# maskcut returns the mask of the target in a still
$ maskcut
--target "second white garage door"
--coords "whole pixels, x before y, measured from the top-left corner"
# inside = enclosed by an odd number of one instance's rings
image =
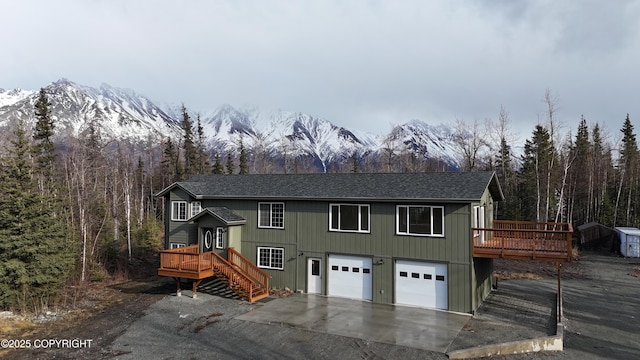
[[[372,258],[342,255],[329,254],[328,295],[350,298],[354,298],[366,300],[372,300]]]
[[[401,260],[397,260],[395,270],[395,303],[400,304],[442,309],[446,310],[448,307],[448,282],[447,265],[439,263],[431,263]]]

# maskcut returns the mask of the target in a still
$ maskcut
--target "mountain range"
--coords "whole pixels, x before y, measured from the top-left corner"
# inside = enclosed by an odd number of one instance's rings
[[[363,133],[334,124],[328,120],[300,112],[278,110],[266,111],[254,108],[237,108],[224,103],[211,113],[200,117],[208,149],[213,153],[237,152],[240,142],[248,149],[274,154],[285,153],[289,156],[311,156],[324,172],[329,164],[351,158],[393,150],[396,154],[409,150],[422,159],[434,159],[444,163],[450,168],[458,168],[455,145],[452,139],[453,129],[444,123],[436,126],[417,120],[394,126],[389,134]],[[156,144],[169,137],[179,142],[182,132],[177,112],[167,106],[161,106],[129,89],[122,89],[103,84],[98,88],[80,85],[66,79],[61,79],[43,87],[49,99],[52,116],[56,124],[56,136],[59,140],[80,135],[92,121],[98,125],[102,138],[108,140],[120,140],[143,145]],[[16,89],[8,90],[0,89],[0,128],[4,128],[21,119],[29,124],[34,122],[33,108],[38,96],[38,91]]]

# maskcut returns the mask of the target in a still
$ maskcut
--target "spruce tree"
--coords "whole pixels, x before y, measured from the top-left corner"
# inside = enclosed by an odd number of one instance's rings
[[[19,126],[14,133],[14,138],[11,142],[12,147],[2,164],[0,195],[0,307],[17,307],[23,310],[38,310],[49,303],[69,276],[73,267],[75,252],[67,236],[66,221],[61,215],[64,209],[52,193],[39,193],[33,178],[33,167],[29,157],[31,151],[22,121]]]
[[[576,224],[581,224],[589,221],[589,202],[591,197],[590,190],[594,174],[584,171],[589,168],[589,163],[591,156],[591,145],[589,139],[589,130],[584,116],[581,116],[577,132],[571,153],[571,158],[573,158],[573,164],[571,168],[571,181],[573,189],[573,203],[572,208],[575,209],[573,213],[573,218]]]
[[[528,221],[547,222],[549,214],[547,210],[554,207],[553,198],[547,195],[546,189],[552,184],[549,184],[551,166],[549,165],[553,162],[554,150],[553,143],[549,131],[540,125],[537,125],[532,135],[532,138],[525,141],[524,154],[522,157],[522,179],[521,186],[518,190],[523,211],[524,220]]]
[[[196,146],[197,160],[197,166],[198,164],[197,173],[200,174],[204,174],[210,172],[211,165],[209,157],[206,150],[204,129],[201,122],[201,118],[198,113],[197,120],[197,142]]]
[[[181,163],[178,154],[178,152],[173,142],[170,138],[166,138],[168,139],[163,143],[163,155],[160,166],[161,171],[162,187],[166,186],[173,182],[182,180],[183,176],[183,171]]]
[[[228,153],[227,156],[227,162],[226,164],[227,174],[233,174],[235,169],[235,165],[232,157],[230,153]]]
[[[36,162],[36,174],[42,192],[48,191],[49,186],[45,186],[45,184],[50,184],[52,181],[55,158],[56,158],[55,150],[55,146],[52,140],[54,133],[54,122],[51,116],[50,105],[45,92],[44,88],[41,87],[38,98],[35,104],[35,113],[36,121],[33,136],[34,144],[32,148],[32,152]]]
[[[613,220],[626,226],[635,226],[637,222],[636,208],[639,206],[638,195],[640,191],[639,187],[638,170],[639,153],[638,146],[632,123],[628,113],[621,130],[623,134],[622,145],[620,151],[619,166],[621,170],[618,195],[616,201],[616,215]]]
[[[224,172],[224,168],[221,162],[219,154],[218,155],[216,152],[214,165],[212,171],[213,174],[223,174]]]
[[[247,154],[241,138],[240,142],[240,146],[239,167],[239,174],[248,174],[249,172],[247,161]]]
[[[193,122],[191,119],[185,106],[183,104],[182,109],[182,118],[181,125],[183,132],[183,144],[182,142],[184,153],[184,173],[186,178],[190,177],[198,172],[198,156],[196,147],[194,142],[193,131]]]
[[[517,186],[516,175],[511,157],[511,148],[508,144],[505,137],[501,138],[499,153],[495,157],[495,168],[496,174],[502,187],[505,199],[500,205],[498,216],[500,218],[514,220],[520,220],[522,217],[518,210],[519,208],[517,198]]]

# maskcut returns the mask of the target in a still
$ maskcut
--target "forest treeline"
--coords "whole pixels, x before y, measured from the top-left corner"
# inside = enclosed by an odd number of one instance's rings
[[[167,138],[159,144],[138,145],[103,139],[98,121],[89,121],[78,136],[54,142],[55,124],[52,118],[47,94],[42,88],[33,111],[34,122],[19,121],[5,139],[0,160],[0,308],[24,311],[42,311],[62,300],[69,285],[100,281],[115,276],[127,277],[131,264],[138,259],[152,259],[163,243],[163,203],[153,195],[172,183],[203,173],[232,174],[317,172],[313,157],[285,151],[275,154],[257,140],[246,148],[241,136],[234,151],[214,153],[206,147],[206,138],[198,115],[193,117],[183,105],[181,113],[182,135],[180,139]],[[640,182],[638,145],[629,116],[621,120],[621,141],[615,147],[598,124],[589,125],[585,118],[578,119],[576,130],[563,133],[556,117],[557,100],[548,91],[545,95],[546,113],[524,144],[514,144],[508,112],[502,107],[497,120],[470,124],[458,119],[454,136],[462,171],[496,171],[506,200],[496,205],[499,218],[516,220],[570,222],[575,226],[594,220],[608,226],[638,226],[640,222]],[[447,165],[439,160],[424,158],[393,133],[386,138],[380,153],[356,154],[330,165],[328,172],[408,172],[449,170]]]

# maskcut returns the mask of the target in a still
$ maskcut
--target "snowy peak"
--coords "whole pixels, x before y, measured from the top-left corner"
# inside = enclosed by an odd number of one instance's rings
[[[212,135],[218,137],[239,136],[242,134],[250,136],[255,136],[255,132],[252,125],[249,114],[246,112],[238,110],[229,105],[225,104],[215,110],[213,114],[208,118],[204,119],[203,124],[205,124],[205,130]]]
[[[349,130],[335,125],[327,120],[302,113],[280,110],[263,112],[258,109],[237,109],[225,104],[205,120],[205,133],[210,136],[209,141],[214,150],[223,150],[227,151],[236,149],[241,137],[244,146],[251,149],[259,149],[258,152],[266,152],[277,154],[286,151],[291,155],[299,155],[304,154],[313,158],[324,168],[328,163],[341,160],[352,156],[370,151],[370,139],[366,143]]]
[[[24,90],[17,88],[18,89],[6,90],[0,88],[0,108],[7,106],[9,106],[21,101],[30,96],[35,92],[33,91]]]
[[[63,78],[48,85],[44,89],[51,104],[50,108],[52,117],[56,124],[56,132],[58,137],[77,136],[81,133],[92,123],[97,126],[100,133],[106,140],[117,139],[140,143],[151,141],[156,142],[165,137],[178,135],[179,128],[171,117],[149,100],[131,90],[120,89],[104,84],[98,89],[80,85]],[[28,122],[33,120],[33,108],[39,94],[33,91],[12,102],[0,102],[0,126],[7,126],[10,122],[21,118]]]
[[[428,158],[435,158],[443,160],[453,167],[457,167],[458,163],[455,155],[456,151],[453,139],[453,130],[450,126],[443,124],[436,125],[436,126],[428,124],[419,120],[413,120],[409,122],[395,127],[387,138],[389,142],[400,143],[404,146],[404,149],[412,151],[421,156]]]

